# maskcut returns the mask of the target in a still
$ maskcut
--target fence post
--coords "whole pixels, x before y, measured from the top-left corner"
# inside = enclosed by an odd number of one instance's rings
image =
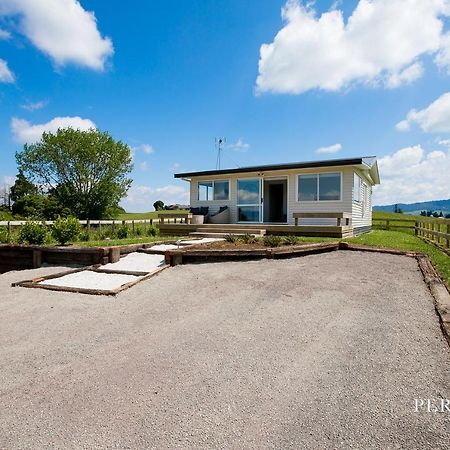
[[[386,230],[389,230],[390,228],[390,220],[386,219]]]
[[[414,232],[415,236],[418,236],[418,223],[416,220],[415,224],[415,228]]]
[[[115,233],[115,220],[113,220],[112,223],[112,233]]]
[[[132,232],[134,236],[135,233],[135,220],[132,220]]]
[[[447,248],[450,248],[450,221],[447,225],[447,233],[446,242]]]
[[[8,234],[10,237],[11,233],[11,224],[9,220],[7,225],[8,229]]]
[[[87,230],[89,234],[91,230],[90,227],[90,219],[87,219]]]

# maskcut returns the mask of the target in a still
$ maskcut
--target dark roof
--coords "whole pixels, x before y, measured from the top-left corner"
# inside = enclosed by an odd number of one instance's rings
[[[226,174],[249,172],[260,172],[294,169],[340,166],[365,164],[370,169],[376,161],[375,157],[357,157],[359,158],[345,159],[339,159],[316,161],[266,165],[245,167],[236,168],[193,172],[180,173],[174,174],[174,178],[188,178],[196,176],[208,176]]]

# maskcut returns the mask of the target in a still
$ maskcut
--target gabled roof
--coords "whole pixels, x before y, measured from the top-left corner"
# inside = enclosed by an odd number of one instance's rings
[[[360,169],[368,171],[371,179],[373,180],[374,184],[379,184],[380,181],[376,157],[372,156],[367,157],[362,157],[347,159],[337,159],[305,162],[301,162],[244,167],[229,169],[225,169],[204,171],[192,172],[178,173],[173,176],[176,178],[186,178],[210,176],[252,172],[281,171],[286,170],[312,168],[343,166],[358,166]]]

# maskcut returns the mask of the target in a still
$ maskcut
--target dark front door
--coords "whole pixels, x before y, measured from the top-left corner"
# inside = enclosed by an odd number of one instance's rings
[[[282,182],[277,184],[269,184],[269,222],[284,222],[285,220],[283,212],[284,206],[284,186]]]

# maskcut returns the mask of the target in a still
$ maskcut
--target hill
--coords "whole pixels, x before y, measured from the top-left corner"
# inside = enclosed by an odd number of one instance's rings
[[[405,213],[412,214],[420,214],[420,211],[427,210],[435,211],[440,212],[441,210],[444,215],[450,213],[450,199],[446,200],[436,200],[423,202],[411,203],[410,204],[400,203],[388,205],[374,206],[372,210],[376,211],[393,212],[396,205]]]

